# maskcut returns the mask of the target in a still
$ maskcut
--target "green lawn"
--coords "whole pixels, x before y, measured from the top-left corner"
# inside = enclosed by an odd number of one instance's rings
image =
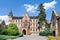
[[[17,36],[12,36],[4,35],[0,35],[0,39],[13,39],[19,37]]]

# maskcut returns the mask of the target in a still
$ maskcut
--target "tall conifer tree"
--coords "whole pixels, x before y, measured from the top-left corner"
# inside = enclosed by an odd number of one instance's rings
[[[43,22],[46,22],[46,17],[45,10],[43,4],[40,4],[38,8],[39,15],[38,16],[38,21],[39,19],[38,24],[39,24],[38,29],[39,29],[39,31],[42,26]]]

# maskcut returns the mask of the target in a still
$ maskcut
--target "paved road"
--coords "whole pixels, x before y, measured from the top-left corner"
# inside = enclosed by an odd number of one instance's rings
[[[24,35],[24,36],[13,40],[47,40],[48,38],[44,36],[40,36],[34,35]]]

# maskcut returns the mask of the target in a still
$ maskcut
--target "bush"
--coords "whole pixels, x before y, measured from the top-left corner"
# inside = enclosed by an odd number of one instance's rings
[[[17,36],[12,36],[4,35],[0,35],[0,40],[2,40],[6,39],[4,40],[9,39],[14,39],[19,37]]]
[[[23,35],[21,32],[20,34],[16,24],[14,24],[10,23],[6,28],[0,28],[0,35],[6,35],[13,36],[17,36],[22,37]]]
[[[45,27],[45,28],[41,33],[40,31],[39,35],[44,36],[52,35],[52,31],[47,27]]]
[[[2,34],[3,30],[3,28],[0,28],[0,36]]]
[[[8,35],[7,31],[5,30],[7,29],[3,29],[2,35],[3,34],[4,35]]]
[[[8,35],[16,36],[20,34],[19,33],[18,28],[16,24],[10,23],[7,27],[7,31]]]
[[[0,28],[0,35],[6,35],[7,33],[6,28]]]

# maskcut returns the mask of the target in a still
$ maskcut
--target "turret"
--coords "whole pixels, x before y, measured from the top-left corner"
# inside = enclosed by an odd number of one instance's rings
[[[9,16],[13,17],[13,15],[12,10],[11,10],[8,15]]]
[[[12,10],[11,10],[8,15],[8,18],[10,24],[12,21],[13,15]]]

